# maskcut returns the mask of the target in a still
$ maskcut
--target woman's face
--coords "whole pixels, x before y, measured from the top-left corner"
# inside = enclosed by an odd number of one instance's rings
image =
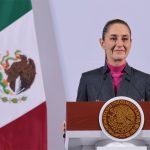
[[[100,40],[100,43],[102,47],[105,51],[107,58],[107,62],[110,64],[115,66],[124,64],[126,61],[126,59],[130,50],[131,46],[131,41],[132,43],[130,32],[127,26],[123,24],[118,23],[114,23],[116,24],[113,24],[108,27],[108,31],[105,34],[105,38]]]

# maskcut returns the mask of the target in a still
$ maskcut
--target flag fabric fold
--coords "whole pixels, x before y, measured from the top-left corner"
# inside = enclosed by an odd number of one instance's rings
[[[0,150],[47,150],[47,120],[46,103],[46,99],[44,89],[41,69],[36,36],[35,29],[33,12],[31,0],[1,0],[0,3],[0,115]]]

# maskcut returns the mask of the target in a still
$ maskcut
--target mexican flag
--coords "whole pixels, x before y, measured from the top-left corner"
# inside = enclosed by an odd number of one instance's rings
[[[0,0],[0,150],[47,150],[47,134],[46,101],[42,79],[42,75],[36,37],[35,30],[33,14],[32,5],[30,0]]]

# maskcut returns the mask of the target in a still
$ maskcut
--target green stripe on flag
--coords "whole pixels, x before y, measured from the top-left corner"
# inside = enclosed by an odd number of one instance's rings
[[[32,9],[32,7],[31,0],[0,0],[0,31],[1,31],[12,23],[25,14]]]

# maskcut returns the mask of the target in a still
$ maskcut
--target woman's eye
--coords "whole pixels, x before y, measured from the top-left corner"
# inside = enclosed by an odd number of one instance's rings
[[[121,40],[126,41],[128,40],[128,38],[124,38]]]
[[[118,39],[114,37],[109,38],[113,41],[116,41]]]

